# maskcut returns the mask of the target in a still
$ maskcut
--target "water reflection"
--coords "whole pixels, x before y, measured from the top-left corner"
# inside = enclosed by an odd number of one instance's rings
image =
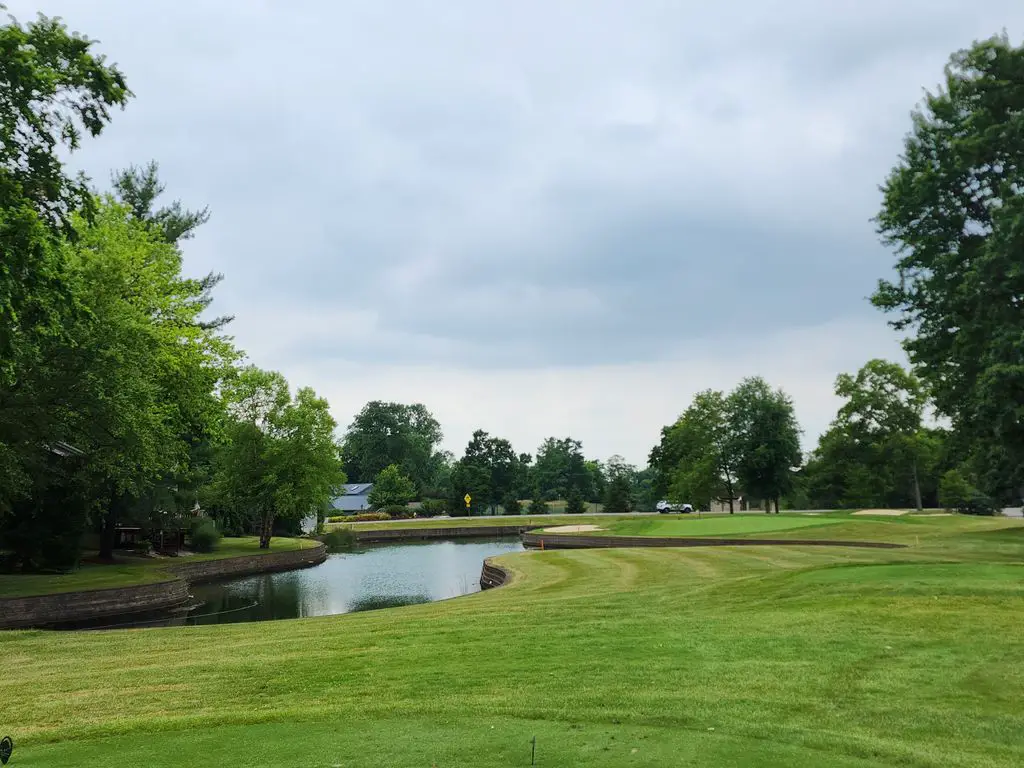
[[[323,564],[308,569],[249,577],[192,587],[194,602],[184,610],[147,616],[138,614],[64,625],[57,628],[76,629],[139,626],[166,626],[242,622],[329,615],[429,602],[468,594],[479,590],[479,575],[485,557],[524,549],[518,538],[421,542],[375,546],[350,553],[330,555]]]

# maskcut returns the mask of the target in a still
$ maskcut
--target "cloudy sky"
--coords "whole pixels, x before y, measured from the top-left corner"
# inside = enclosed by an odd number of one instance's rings
[[[642,464],[662,425],[673,420],[700,388],[729,388],[746,375],[760,374],[792,394],[809,449],[835,413],[834,376],[877,356],[903,360],[895,335],[865,299],[893,262],[872,231],[881,182],[899,154],[912,106],[938,81],[950,52],[1005,28],[1017,43],[1024,32],[1024,5],[1018,0],[726,0],[714,4],[672,0],[344,0],[146,0],[5,0],[15,16],[59,15],[122,68],[136,97],[105,133],[76,156],[76,163],[103,185],[113,169],[157,159],[169,193],[194,207],[209,205],[214,216],[186,248],[187,270],[225,272],[215,308],[238,316],[230,329],[251,359],[327,396],[342,426],[370,398],[424,403],[437,415],[456,454],[477,426],[510,439],[518,450],[532,451],[546,435],[573,435],[596,459],[619,453]]]

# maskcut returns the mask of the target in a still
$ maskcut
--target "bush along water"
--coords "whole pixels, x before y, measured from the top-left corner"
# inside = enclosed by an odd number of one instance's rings
[[[356,541],[356,534],[350,529],[337,529],[326,534],[321,538],[329,553],[347,552],[350,551],[355,547]]]
[[[213,520],[209,518],[200,518],[191,525],[189,537],[191,549],[196,552],[212,552],[221,538],[221,534]]]

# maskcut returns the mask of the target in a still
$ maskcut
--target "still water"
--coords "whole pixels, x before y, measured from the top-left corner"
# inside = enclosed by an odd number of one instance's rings
[[[500,554],[523,551],[519,538],[501,538],[415,542],[367,547],[350,553],[330,555],[324,563],[311,568],[279,573],[254,576],[195,586],[190,589],[196,601],[186,609],[158,615],[111,617],[59,627],[70,629],[190,625],[257,621],[338,614],[447,599],[479,591],[479,579],[484,558]]]

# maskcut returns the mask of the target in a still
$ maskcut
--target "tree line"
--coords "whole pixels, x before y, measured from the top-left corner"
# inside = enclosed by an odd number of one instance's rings
[[[425,405],[372,401],[364,406],[349,425],[341,445],[345,468],[351,482],[375,484],[369,502],[376,508],[403,505],[415,500],[426,500],[425,509],[457,515],[492,513],[518,514],[529,499],[531,513],[547,512],[547,502],[564,501],[568,512],[584,512],[588,503],[604,505],[625,512],[635,507],[653,508],[646,474],[616,455],[605,462],[584,457],[582,442],[571,437],[545,439],[533,455],[516,451],[508,440],[479,429],[474,432],[460,459],[440,448],[443,435],[440,425]],[[469,509],[463,500],[467,494],[472,499]]]
[[[191,277],[183,274],[181,245],[209,218],[209,210],[186,210],[178,200],[159,207],[163,188],[155,162],[114,173],[109,189],[97,190],[83,175],[70,176],[60,157],[105,130],[114,109],[124,107],[132,96],[122,72],[93,52],[94,42],[70,32],[57,20],[42,17],[24,26],[13,19],[0,28],[0,436],[0,562],[23,571],[73,568],[81,556],[85,532],[99,532],[100,557],[111,558],[118,526],[131,523],[148,529],[186,523],[201,500],[226,528],[259,530],[262,546],[269,546],[277,516],[292,518],[324,505],[344,478],[328,404],[306,388],[293,393],[281,375],[251,367],[224,331],[232,318],[208,316],[219,274]]]

